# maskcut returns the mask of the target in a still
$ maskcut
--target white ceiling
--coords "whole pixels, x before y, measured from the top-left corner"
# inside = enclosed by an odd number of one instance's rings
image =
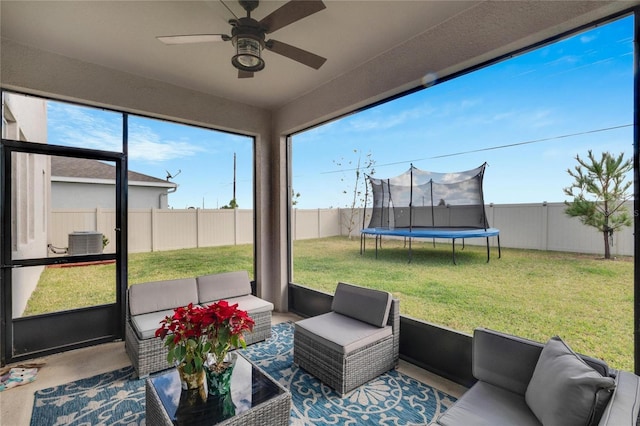
[[[1,0],[0,37],[83,61],[100,65],[263,108],[275,109],[355,69],[365,63],[422,33],[436,29],[441,25],[453,25],[457,17],[471,12],[485,1],[350,1],[324,0],[327,8],[267,36],[326,57],[327,61],[318,71],[269,51],[263,53],[267,67],[250,79],[237,79],[237,71],[230,62],[234,49],[230,42],[205,43],[186,45],[166,45],[156,40],[155,36],[195,33],[231,33],[228,21],[234,15],[218,1],[15,1]],[[263,1],[251,15],[258,20],[280,7],[286,1]],[[244,12],[236,0],[223,1],[238,16],[244,16]],[[498,24],[493,31],[498,35],[502,29]],[[514,2],[511,7],[518,8],[520,2]]]

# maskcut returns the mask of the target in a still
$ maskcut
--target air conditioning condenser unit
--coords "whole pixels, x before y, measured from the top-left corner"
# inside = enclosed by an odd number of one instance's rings
[[[68,237],[68,255],[102,254],[103,250],[102,233],[93,231],[77,231],[69,234]]]

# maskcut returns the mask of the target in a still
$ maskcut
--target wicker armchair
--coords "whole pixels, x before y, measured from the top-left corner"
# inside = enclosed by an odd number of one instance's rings
[[[399,359],[399,300],[393,299],[390,293],[339,283],[333,300],[331,312],[299,321],[295,323],[294,341],[294,363],[319,379],[324,383],[343,395],[386,372],[396,367]]]

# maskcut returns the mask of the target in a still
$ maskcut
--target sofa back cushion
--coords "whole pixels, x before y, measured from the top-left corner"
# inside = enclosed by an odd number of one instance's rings
[[[364,322],[379,327],[383,327],[387,324],[392,298],[390,293],[378,290],[366,288],[340,282],[337,287],[334,296],[331,309],[335,312]]]
[[[504,333],[478,327],[474,332],[473,339],[472,362],[473,374],[476,379],[510,390],[524,396],[543,348],[544,344]],[[607,364],[600,360],[584,356],[580,357],[603,376],[610,374]]]
[[[199,303],[204,304],[220,300],[247,295],[251,294],[251,285],[249,279],[248,271],[236,271],[196,277]]]
[[[129,298],[129,309],[130,315],[137,315],[164,310],[173,309],[177,307],[186,306],[190,303],[198,304],[198,298],[196,282],[195,278],[180,279],[150,282],[132,285],[128,290]]]

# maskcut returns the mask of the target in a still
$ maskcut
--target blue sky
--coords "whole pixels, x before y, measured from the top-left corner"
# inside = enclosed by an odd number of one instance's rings
[[[358,155],[370,154],[376,162],[375,176],[379,178],[395,176],[407,170],[412,162],[418,168],[439,172],[453,172],[471,169],[487,161],[484,184],[485,201],[496,203],[560,202],[566,199],[562,189],[573,182],[565,170],[575,165],[575,154],[585,155],[590,148],[596,153],[607,151],[631,158],[633,137],[633,23],[632,18],[626,18],[453,80],[437,84],[419,92],[331,123],[295,137],[293,146],[294,190],[301,193],[298,207],[318,207],[316,200],[331,200],[319,206],[344,207],[349,199],[335,196],[337,187],[351,193],[354,170],[339,173],[332,161],[343,157],[356,163]],[[472,151],[539,140],[543,141],[511,147],[477,152]],[[625,125],[619,129],[566,137],[560,137]],[[339,176],[344,177],[344,182],[336,181]]]
[[[171,181],[179,185],[178,190],[169,196],[169,206],[175,208],[218,208],[229,203],[233,196],[233,160],[235,152],[237,165],[236,182],[236,196],[240,208],[252,208],[252,190],[253,138],[137,116],[129,115],[129,169],[165,180],[168,173],[175,177]],[[48,133],[49,143],[103,150],[122,151],[122,115],[117,113],[55,102],[48,102]]]
[[[574,166],[576,153],[584,157],[590,148],[597,154],[606,151],[631,157],[633,150],[633,20],[628,17],[453,80],[433,85],[424,90],[293,136],[293,189],[300,194],[297,208],[345,207],[348,203],[354,179],[353,163],[370,153],[376,163],[374,176],[381,178],[394,176],[407,170],[411,163],[422,169],[439,172],[463,171],[488,162],[484,183],[485,201],[499,204],[520,203],[560,202],[566,199],[562,189],[572,183],[566,169]],[[179,190],[168,198],[173,208],[197,207],[214,208],[227,204],[232,197],[233,153],[237,154],[237,198],[240,208],[252,208],[252,168],[253,142],[251,138],[139,117],[130,116],[129,169],[164,179],[168,171],[179,185]],[[121,139],[121,117],[115,113],[49,102],[49,143],[118,150]]]

